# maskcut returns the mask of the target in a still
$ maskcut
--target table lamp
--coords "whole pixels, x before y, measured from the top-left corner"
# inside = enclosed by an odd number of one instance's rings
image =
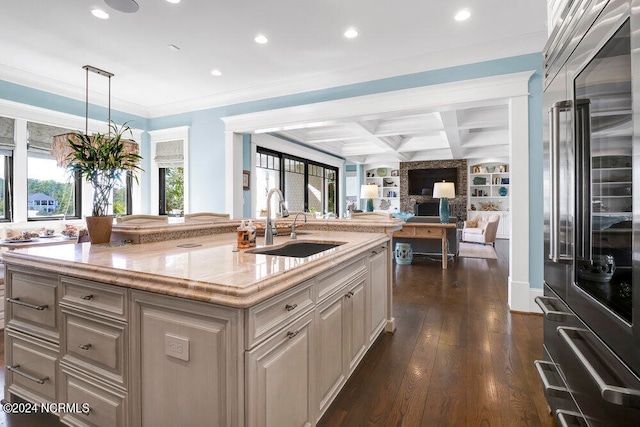
[[[361,189],[360,198],[367,200],[366,209],[367,212],[373,212],[373,203],[372,199],[378,197],[378,186],[374,184],[370,185],[361,185]]]
[[[444,224],[449,223],[450,211],[449,198],[455,198],[455,190],[454,183],[442,181],[440,182],[434,183],[433,196],[435,198],[440,198],[439,210],[440,222]]]

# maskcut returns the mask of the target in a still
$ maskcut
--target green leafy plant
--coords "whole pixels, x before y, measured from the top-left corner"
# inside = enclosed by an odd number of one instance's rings
[[[92,213],[93,216],[103,216],[107,215],[110,196],[116,182],[120,181],[122,173],[131,172],[137,183],[136,171],[143,171],[138,164],[142,158],[138,153],[137,145],[134,141],[123,138],[123,134],[128,133],[132,136],[131,129],[126,123],[119,127],[114,123],[110,123],[110,133],[95,133],[91,135],[76,133],[70,135],[68,141],[71,151],[67,158],[69,162],[67,168],[74,173],[78,171],[86,181],[91,183],[94,189]]]

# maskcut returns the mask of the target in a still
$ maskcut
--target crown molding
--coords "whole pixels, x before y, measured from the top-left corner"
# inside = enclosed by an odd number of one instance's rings
[[[501,40],[430,53],[415,57],[364,65],[360,67],[333,71],[297,79],[271,83],[267,85],[205,96],[200,98],[149,107],[150,116],[156,117],[226,106],[235,104],[285,96],[349,85],[429,71],[541,52],[547,38],[546,32],[539,32],[508,40]]]
[[[80,101],[84,103],[86,100],[86,88],[69,84],[5,65],[0,63],[0,79],[12,83],[20,85]],[[150,113],[147,107],[132,103],[111,95],[111,109],[140,116],[144,118],[151,118]],[[107,94],[94,91],[89,88],[89,99],[91,104],[101,106],[107,108],[109,103],[109,98]]]
[[[423,54],[415,57],[396,59],[374,64],[368,64],[348,69],[338,69],[314,75],[242,89],[212,94],[197,98],[172,102],[160,105],[142,105],[112,96],[112,109],[148,118],[154,118],[285,96],[378,80],[434,70],[534,53],[541,52],[548,35],[544,31],[525,35],[507,40],[500,40]],[[46,78],[39,75],[0,64],[0,79],[13,83],[81,101],[85,101],[85,88]],[[106,107],[108,103],[108,95],[89,90],[91,103]]]

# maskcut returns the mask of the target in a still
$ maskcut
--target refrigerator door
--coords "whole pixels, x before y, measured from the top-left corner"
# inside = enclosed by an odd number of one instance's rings
[[[631,1],[611,0],[573,53],[567,64],[567,76],[574,110],[576,218],[574,279],[567,291],[567,304],[600,339],[638,375],[640,371],[640,329],[637,325],[638,292],[634,290],[638,252],[636,247],[634,213],[638,198],[638,188],[633,185],[638,179],[640,163],[634,129],[635,121],[634,102],[640,81],[640,70],[633,71],[634,56],[638,56],[640,22],[631,12]]]

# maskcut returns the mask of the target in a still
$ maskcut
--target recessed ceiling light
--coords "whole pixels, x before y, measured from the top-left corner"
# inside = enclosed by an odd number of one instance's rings
[[[259,34],[254,38],[255,42],[256,42],[260,44],[266,44],[268,41],[267,37],[261,34]]]
[[[173,4],[177,4],[180,3],[181,0],[165,0],[168,2]]]
[[[463,21],[468,19],[469,17],[470,19],[471,14],[469,10],[463,9],[464,10],[460,10],[455,16],[454,19],[457,21]]]
[[[167,47],[169,50],[177,51],[181,50],[179,49],[181,48],[173,44],[169,44]]]
[[[107,19],[109,18],[109,14],[106,12],[104,10],[95,8],[96,9],[92,9],[91,12],[94,16],[100,19]]]
[[[211,71],[211,74],[214,76],[221,76],[222,74],[221,70],[215,69]]]
[[[129,13],[133,13],[138,12],[139,6],[135,0],[104,0],[106,4],[115,10],[120,12]]]
[[[349,28],[344,32],[344,36],[347,38],[354,38],[358,36],[358,31],[354,28]]]

